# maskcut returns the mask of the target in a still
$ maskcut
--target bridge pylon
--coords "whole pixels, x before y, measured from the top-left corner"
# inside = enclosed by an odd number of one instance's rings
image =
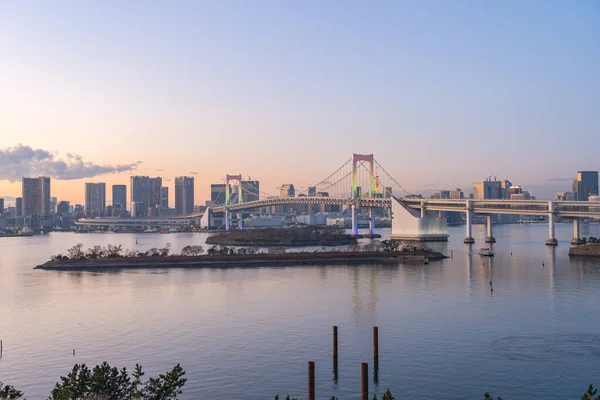
[[[242,203],[243,201],[242,178],[242,174],[232,175],[226,174],[225,193],[226,191],[225,200],[225,224],[226,230],[230,230],[230,213],[228,208],[231,203],[231,198],[230,181],[237,182],[238,184],[238,196],[237,200],[238,204]],[[243,220],[240,211],[239,225],[239,229],[243,229]]]

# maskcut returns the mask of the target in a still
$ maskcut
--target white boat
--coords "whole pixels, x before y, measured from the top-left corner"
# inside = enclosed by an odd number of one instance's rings
[[[487,256],[489,257],[494,256],[494,254],[491,250],[490,248],[481,248],[479,251],[479,255],[483,256]]]
[[[144,230],[144,233],[157,233],[159,232],[158,229],[154,228],[148,228]]]

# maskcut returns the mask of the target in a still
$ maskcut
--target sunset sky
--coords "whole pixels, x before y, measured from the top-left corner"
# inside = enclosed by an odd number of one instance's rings
[[[530,188],[535,196],[548,197],[556,190],[568,190],[577,170],[599,170],[600,126],[600,1],[387,1],[365,2],[331,1],[25,1],[0,2],[0,197],[21,196],[20,175],[53,174],[52,196],[75,203],[84,202],[84,182],[129,183],[130,174],[161,176],[171,188],[174,176],[195,174],[197,205],[209,198],[209,184],[221,182],[226,173],[239,173],[260,180],[262,189],[273,194],[283,182],[305,187],[327,176],[354,153],[372,153],[405,188],[415,192],[457,187],[470,190],[470,184],[492,174]]]

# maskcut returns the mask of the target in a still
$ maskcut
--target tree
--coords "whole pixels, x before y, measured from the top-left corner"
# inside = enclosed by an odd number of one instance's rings
[[[84,258],[83,245],[83,243],[78,243],[72,247],[67,250],[68,255],[70,259],[74,259],[75,260]]]
[[[207,254],[210,256],[216,255],[218,252],[218,250],[216,246],[213,246],[207,250]]]
[[[592,384],[590,384],[587,390],[582,397],[582,400],[600,400],[600,395],[596,396],[596,395],[598,391],[596,388],[594,388]]]
[[[85,255],[88,259],[93,259],[102,258],[103,253],[103,249],[102,246],[96,245],[88,249]]]
[[[116,367],[112,367],[105,362],[95,367],[92,372],[85,364],[80,365],[76,364],[71,372],[65,377],[61,377],[52,392],[49,400],[80,400],[93,398],[100,400],[131,400],[135,399],[152,400],[176,400],[187,380],[183,377],[185,373],[179,363],[170,371],[165,374],[161,374],[158,378],[151,378],[146,382],[141,381],[144,374],[141,366],[137,363],[131,378],[124,367],[119,371]]]
[[[122,256],[121,253],[122,255],[123,248],[122,250],[122,245],[114,246],[109,244],[106,253],[106,257],[109,258],[118,258]]]
[[[486,392],[484,395],[484,399],[487,400],[493,400],[493,398],[490,394]],[[502,400],[499,396],[497,399],[498,400]]]
[[[22,397],[23,393],[18,390],[14,387],[10,385],[4,385],[0,380],[0,399],[5,399],[9,400],[18,399]]]
[[[167,242],[165,246],[159,250],[161,258],[162,257],[166,257],[169,255],[171,248],[171,243]]]

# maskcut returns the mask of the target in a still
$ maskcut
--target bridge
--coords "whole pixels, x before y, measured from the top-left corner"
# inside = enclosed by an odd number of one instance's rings
[[[292,196],[276,196],[244,186],[241,174],[226,175],[224,180],[225,186],[225,197],[222,203],[208,209],[209,213],[225,214],[225,229],[231,229],[231,213],[276,206],[289,205],[312,205],[335,206],[351,210],[353,234],[358,234],[358,212],[365,209],[369,214],[370,223],[369,230],[371,234],[375,233],[375,209],[382,208],[392,209],[392,224],[394,237],[394,225],[399,231],[406,230],[406,224],[411,225],[414,232],[398,234],[399,238],[419,240],[447,240],[447,235],[443,231],[447,228],[431,218],[436,218],[432,213],[437,213],[437,219],[443,218],[443,212],[460,212],[466,215],[466,232],[465,243],[473,243],[472,230],[472,215],[477,214],[485,215],[487,220],[487,233],[486,242],[495,243],[491,214],[504,214],[542,216],[549,217],[549,237],[546,243],[551,246],[557,244],[554,232],[555,218],[573,219],[574,235],[572,243],[581,243],[580,226],[581,219],[592,218],[600,218],[600,203],[586,202],[530,200],[431,199],[415,198],[399,184],[371,154],[354,154],[344,164],[327,177],[305,190]],[[92,226],[119,225],[128,226],[143,224],[150,226],[163,226],[190,225],[195,219],[204,217],[204,213],[176,217],[136,219],[83,219],[76,223],[81,226]],[[433,226],[437,226],[433,232],[419,234],[418,230],[431,230]],[[243,230],[243,219],[239,218],[239,228]],[[394,219],[403,220],[403,223],[394,224]],[[243,201],[250,198],[257,198],[259,200]],[[369,189],[363,194],[362,187]]]

